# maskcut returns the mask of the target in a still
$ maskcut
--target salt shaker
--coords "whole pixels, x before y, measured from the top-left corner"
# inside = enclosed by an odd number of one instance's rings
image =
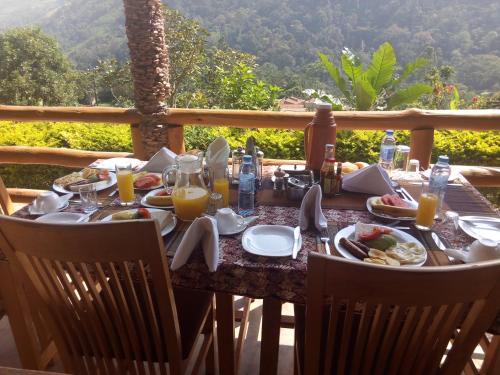
[[[236,150],[233,150],[232,155],[232,184],[239,184],[239,173],[245,151],[240,145]]]
[[[278,168],[274,173],[275,178],[274,183],[273,190],[277,191],[281,191],[285,190],[285,187],[284,178],[286,174],[279,166]]]

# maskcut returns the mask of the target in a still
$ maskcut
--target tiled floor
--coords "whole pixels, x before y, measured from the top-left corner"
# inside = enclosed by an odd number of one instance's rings
[[[240,368],[239,374],[258,374],[259,370],[261,324],[262,302],[257,300],[251,304],[250,321],[246,341],[244,345],[242,357],[240,360]],[[21,367],[7,317],[3,317],[0,321],[0,366],[19,368]],[[280,347],[278,369],[278,375],[284,375],[293,374],[293,329],[282,329],[280,337]],[[288,314],[293,314],[293,306],[289,304],[285,304],[283,308],[283,313]],[[62,366],[58,363],[50,370],[55,371],[61,370]]]

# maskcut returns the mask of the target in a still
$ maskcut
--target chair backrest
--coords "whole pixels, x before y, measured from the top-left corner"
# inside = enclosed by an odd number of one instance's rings
[[[14,211],[14,207],[6,187],[0,175],[0,206],[1,210],[4,215],[11,215]]]
[[[165,374],[169,365],[171,374],[180,374],[182,369],[180,334],[176,308],[166,259],[157,223],[153,220],[79,224],[46,224],[3,216],[0,219],[0,248],[15,265],[20,267],[23,274],[35,290],[39,306],[49,324],[66,370],[77,374],[108,373],[112,374],[156,372],[160,365],[160,373]]]
[[[375,265],[311,253],[308,259],[305,354],[305,373],[309,375],[318,374],[397,374],[401,373],[418,374],[459,374],[482,336],[500,310],[500,260],[474,264],[442,267],[402,268]],[[452,345],[443,362],[443,357],[451,340]]]

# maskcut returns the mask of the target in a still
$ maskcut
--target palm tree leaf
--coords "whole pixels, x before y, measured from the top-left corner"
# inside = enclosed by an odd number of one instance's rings
[[[376,99],[377,94],[375,90],[370,83],[366,78],[367,77],[362,76],[357,82],[356,86],[353,87],[354,95],[355,93],[356,107],[357,110],[370,110]]]
[[[324,53],[318,52],[318,57],[319,55],[320,60],[332,79],[340,90],[346,97],[349,100],[351,100],[351,95],[347,87],[347,84],[344,78],[340,74],[338,69],[329,59]]]
[[[393,67],[396,63],[396,57],[393,48],[389,42],[385,42],[379,46],[379,48],[373,53],[371,62],[366,72],[367,79],[368,79],[372,86],[377,92],[392,80],[393,72]]]
[[[401,104],[406,103],[411,103],[417,100],[421,95],[432,92],[432,87],[426,84],[416,83],[412,85],[400,90],[396,91],[390,98],[387,104],[387,109],[391,109]]]
[[[360,59],[355,56],[348,48],[345,48],[342,53],[341,60],[341,66],[344,72],[351,81],[354,88],[358,79],[360,79],[363,73],[363,68]]]
[[[424,66],[428,63],[427,59],[421,57],[417,57],[414,61],[406,64],[401,75],[394,83],[395,86],[399,85],[402,81],[408,77],[414,70]]]

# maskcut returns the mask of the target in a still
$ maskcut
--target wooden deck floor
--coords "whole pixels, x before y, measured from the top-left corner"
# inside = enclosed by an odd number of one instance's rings
[[[247,336],[240,361],[239,374],[250,375],[254,375],[259,373],[260,355],[260,342],[262,306],[261,301],[257,300],[251,305],[250,319]],[[0,319],[0,366],[8,367],[21,368],[21,364],[16,349],[7,317]],[[280,337],[280,347],[278,369],[279,375],[284,375],[293,374],[293,329],[282,329]],[[288,314],[293,314],[293,307],[289,304],[285,304],[282,312]],[[55,371],[62,371],[62,367],[60,363],[56,363],[50,370]]]

